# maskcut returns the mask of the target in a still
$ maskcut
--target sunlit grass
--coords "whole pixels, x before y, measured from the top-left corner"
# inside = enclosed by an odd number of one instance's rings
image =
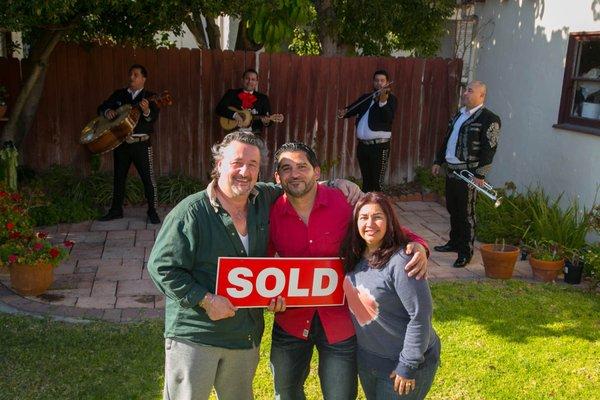
[[[559,285],[529,284],[517,281],[502,282],[432,283],[434,302],[434,325],[442,340],[442,362],[429,398],[438,400],[467,399],[594,399],[600,392],[600,296],[581,292]],[[45,321],[26,317],[0,316],[0,399],[160,399],[162,390],[163,358],[162,321],[131,325],[115,325],[106,323],[72,324]],[[273,398],[272,380],[268,365],[272,319],[267,315],[267,328],[261,349],[261,358],[254,384],[257,399]],[[308,399],[321,399],[314,358],[306,389]]]

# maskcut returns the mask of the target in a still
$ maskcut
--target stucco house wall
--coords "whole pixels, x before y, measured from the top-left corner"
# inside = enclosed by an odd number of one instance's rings
[[[485,82],[488,86],[487,106],[502,117],[502,134],[492,170],[488,179],[495,186],[501,186],[507,181],[513,181],[519,190],[539,183],[553,196],[565,191],[565,200],[572,197],[578,197],[581,204],[590,205],[593,201],[597,187],[600,183],[600,136],[553,128],[558,118],[569,33],[584,31],[600,31],[600,0],[488,0],[477,4],[475,10],[481,29],[476,38],[474,78]]]

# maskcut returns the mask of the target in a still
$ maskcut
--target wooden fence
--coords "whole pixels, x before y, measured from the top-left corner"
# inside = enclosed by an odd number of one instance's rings
[[[387,181],[395,183],[412,178],[415,166],[431,164],[435,150],[442,140],[449,118],[456,108],[461,67],[460,60],[439,59],[364,57],[324,57],[192,49],[137,49],[118,47],[85,47],[61,43],[53,53],[50,61],[43,94],[33,127],[23,144],[24,163],[36,169],[45,168],[53,164],[72,165],[83,171],[89,171],[90,153],[78,143],[81,128],[95,116],[96,107],[116,88],[127,85],[127,68],[134,63],[144,64],[150,73],[145,87],[157,92],[167,89],[172,93],[176,104],[161,111],[154,140],[156,172],[160,175],[181,173],[206,179],[210,170],[210,146],[223,137],[215,113],[215,106],[226,89],[239,87],[242,72],[247,68],[256,68],[260,73],[259,90],[270,97],[272,112],[286,115],[284,123],[267,128],[265,139],[271,152],[286,141],[301,140],[315,148],[320,158],[329,168],[328,177],[360,176],[356,155],[354,119],[336,120],[336,110],[349,104],[361,94],[372,90],[372,73],[378,69],[386,69],[394,83],[391,87],[398,100]],[[20,81],[20,69],[14,60],[0,59],[0,81],[10,82],[11,86]],[[112,170],[112,157],[110,153],[102,157],[102,169]]]

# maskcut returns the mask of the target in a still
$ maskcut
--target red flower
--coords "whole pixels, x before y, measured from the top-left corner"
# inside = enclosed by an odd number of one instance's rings
[[[7,229],[7,230],[12,231],[10,230],[14,229],[15,225],[13,222],[9,222],[5,225]]]
[[[8,195],[8,193],[4,191],[0,191],[0,197],[4,197]]]
[[[21,235],[19,232],[15,231],[14,232],[10,232],[9,237],[11,239],[16,239],[22,236]]]
[[[71,248],[74,244],[74,242],[69,240],[65,240],[64,243],[63,243],[66,248]]]
[[[13,255],[15,254],[8,256],[8,262],[11,263],[15,263],[18,259],[17,255]]]
[[[33,247],[35,251],[41,251],[43,249],[44,245],[42,243],[36,242]]]
[[[60,251],[55,247],[54,247],[49,250],[49,253],[52,258],[56,258],[60,255]]]
[[[22,200],[22,199],[21,195],[17,193],[14,193],[11,195],[11,199],[16,202],[18,202]]]
[[[36,237],[40,239],[45,239],[47,237],[47,233],[41,231],[36,233]]]

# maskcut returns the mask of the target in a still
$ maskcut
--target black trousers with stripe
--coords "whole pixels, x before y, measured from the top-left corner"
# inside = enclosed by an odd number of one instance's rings
[[[133,163],[143,183],[145,195],[148,203],[148,209],[156,209],[157,205],[157,192],[153,169],[153,156],[152,147],[149,140],[130,144],[124,142],[113,151],[114,161],[114,171],[113,194],[112,204],[110,210],[114,212],[122,212],[125,195],[126,178],[132,162]]]
[[[446,186],[445,190],[446,196],[446,207],[450,215],[450,223],[451,227],[449,244],[457,248],[459,256],[471,257],[473,253],[475,221],[475,215],[476,189],[454,176],[450,172],[446,178]]]
[[[365,144],[359,141],[357,148],[357,157],[362,177],[362,191],[364,192],[381,191],[389,159],[390,146],[390,142],[371,144]]]

